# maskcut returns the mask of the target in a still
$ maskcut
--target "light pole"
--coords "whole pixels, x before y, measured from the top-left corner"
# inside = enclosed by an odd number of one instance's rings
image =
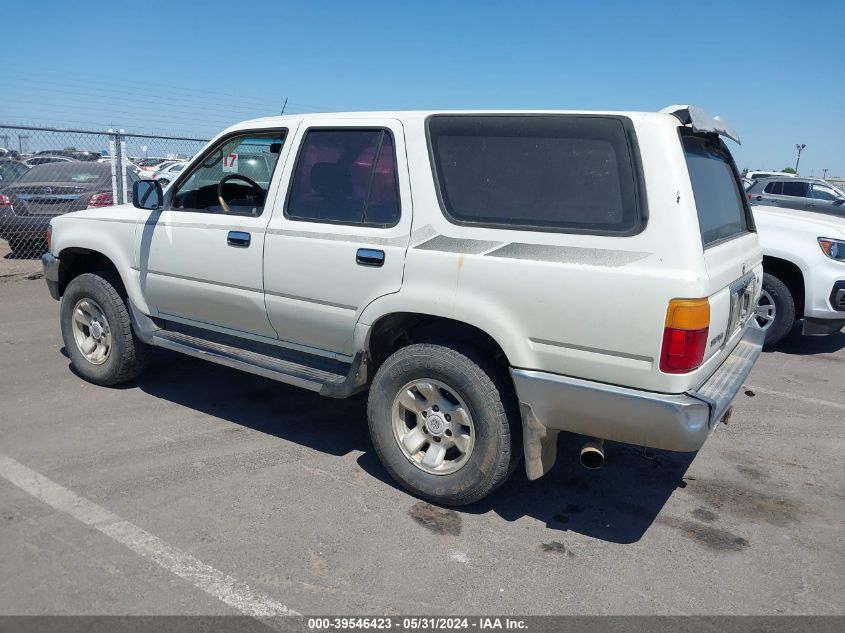
[[[826,180],[826,174],[828,170],[828,168],[824,168],[823,171],[823,180]]]
[[[797,175],[798,171],[798,166],[800,161],[800,157],[802,150],[806,148],[806,144],[796,144],[797,154],[796,164],[795,169]]]

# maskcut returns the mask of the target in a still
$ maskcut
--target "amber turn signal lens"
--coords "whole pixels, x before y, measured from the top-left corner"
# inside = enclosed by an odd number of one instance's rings
[[[666,315],[665,326],[668,328],[686,330],[698,330],[709,327],[710,319],[710,306],[708,298],[702,299],[673,299],[669,304]]]
[[[47,250],[49,252],[51,252],[52,228],[52,225],[48,225],[46,232],[45,238]]]

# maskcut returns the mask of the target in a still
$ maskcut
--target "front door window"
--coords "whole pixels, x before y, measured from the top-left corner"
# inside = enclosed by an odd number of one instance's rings
[[[285,137],[285,131],[277,131],[258,134],[246,134],[230,137],[207,154],[204,160],[193,168],[191,172],[178,186],[172,202],[172,210],[215,213],[254,217],[262,215],[269,187]]]

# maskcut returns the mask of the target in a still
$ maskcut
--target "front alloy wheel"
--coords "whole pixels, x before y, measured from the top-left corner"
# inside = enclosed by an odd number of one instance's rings
[[[95,365],[101,365],[107,361],[111,347],[111,331],[106,315],[97,302],[89,298],[83,298],[77,302],[73,309],[73,336],[78,349],[89,362]]]

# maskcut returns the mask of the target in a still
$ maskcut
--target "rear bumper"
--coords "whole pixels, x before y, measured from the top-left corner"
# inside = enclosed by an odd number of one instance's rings
[[[48,225],[54,216],[17,216],[9,214],[0,215],[0,238],[5,239],[44,239]]]
[[[522,412],[527,474],[530,479],[540,477],[552,467],[556,456],[555,448],[557,435],[562,430],[598,438],[675,451],[697,451],[725,413],[750,372],[762,349],[764,333],[755,327],[749,327],[740,342],[715,372],[698,389],[682,394],[665,394],[638,390],[536,371],[517,369],[511,370]]]
[[[60,300],[59,272],[60,260],[48,252],[43,254],[41,258],[44,276],[51,297],[56,300]]]

